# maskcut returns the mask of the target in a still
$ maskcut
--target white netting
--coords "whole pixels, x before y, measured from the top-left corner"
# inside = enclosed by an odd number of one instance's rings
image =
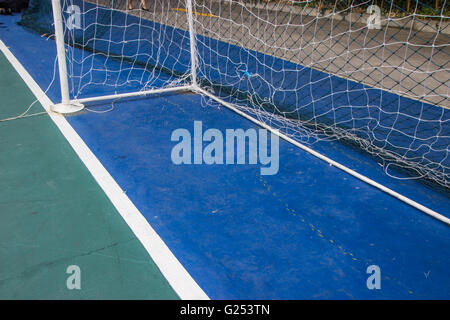
[[[196,0],[195,24],[199,62],[198,73],[202,86],[262,121],[305,143],[311,143],[325,139],[340,139],[352,143],[376,156],[390,174],[394,174],[392,168],[408,168],[414,177],[426,177],[445,186],[449,186],[450,103],[449,96],[450,72],[450,29],[449,12],[446,1],[441,1],[436,10],[419,1],[384,1],[381,9],[375,1],[208,1]],[[379,19],[369,18],[380,13]]]
[[[66,41],[69,45],[67,53],[69,78],[72,97],[77,98],[102,94],[110,92],[123,93],[154,88],[171,87],[187,83],[190,75],[190,64],[189,33],[183,28],[186,24],[186,12],[172,9],[182,4],[182,0],[171,3],[164,1],[158,1],[144,10],[145,3],[138,0],[62,0],[62,6],[66,36]],[[79,22],[75,21],[79,12]]]
[[[308,144],[327,139],[337,139],[351,143],[372,154],[390,172],[390,168],[406,168],[413,177],[424,177],[448,188],[450,184],[449,170],[450,120],[450,11],[446,0],[428,0],[366,1],[362,0],[296,1],[192,0],[198,81],[201,87],[297,140]],[[98,95],[98,91],[124,92],[179,85],[191,82],[190,49],[186,0],[146,0],[147,10],[142,10],[141,0],[132,0],[133,10],[127,10],[127,0],[62,0],[67,40],[70,45],[68,54],[71,89],[73,98]],[[81,29],[67,29],[70,15],[68,8],[75,5],[81,8]],[[41,22],[42,6],[28,14],[28,21]],[[33,0],[38,4],[50,0]]]

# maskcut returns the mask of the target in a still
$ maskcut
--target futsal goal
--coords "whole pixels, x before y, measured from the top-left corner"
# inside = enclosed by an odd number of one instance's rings
[[[446,0],[307,0],[303,1],[185,0],[31,0],[30,7],[23,15],[21,23],[54,40],[57,45],[61,100],[53,109],[62,113],[79,111],[85,105],[100,101],[156,94],[163,92],[191,91],[202,95],[204,104],[226,106],[266,127],[275,129],[290,140],[309,146],[319,141],[336,139],[352,145],[372,155],[389,174],[423,179],[439,185],[447,190],[450,186],[449,172],[450,118],[450,7]]]

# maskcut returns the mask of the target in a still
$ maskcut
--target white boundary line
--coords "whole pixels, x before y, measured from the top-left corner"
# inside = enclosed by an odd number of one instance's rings
[[[208,300],[209,298],[185,269],[135,206],[72,127],[70,125],[64,117],[56,113],[51,112],[50,107],[53,103],[38,85],[17,59],[0,39],[0,49],[45,109],[51,118],[100,186],[123,218],[147,251],[171,286],[181,299],[186,300]]]
[[[197,86],[193,86],[193,90],[210,98],[221,104],[245,118],[262,127],[290,143],[305,151],[339,169],[372,186],[409,205],[442,222],[450,226],[450,219],[445,216],[434,211],[408,198],[393,190],[388,188],[365,176],[321,154],[278,131],[266,124],[254,118],[238,109],[231,104]]]

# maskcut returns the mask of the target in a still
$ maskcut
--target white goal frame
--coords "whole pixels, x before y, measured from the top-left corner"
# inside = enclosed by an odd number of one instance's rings
[[[83,110],[85,103],[111,100],[132,97],[146,96],[159,93],[183,91],[190,91],[199,94],[217,102],[261,127],[266,129],[284,140],[309,153],[325,162],[374,187],[405,203],[450,226],[450,219],[443,215],[411,199],[406,197],[399,193],[337,162],[284,134],[267,124],[240,110],[230,103],[202,88],[198,85],[197,78],[197,56],[194,23],[192,0],[185,0],[187,9],[188,29],[190,41],[190,61],[191,67],[189,72],[191,83],[187,85],[181,85],[163,88],[138,91],[126,93],[107,95],[77,99],[70,99],[69,90],[65,48],[63,26],[60,0],[52,0],[55,34],[55,40],[57,48],[57,56],[61,90],[61,102],[52,106],[50,110],[62,114],[69,114],[78,112]]]
[[[192,0],[186,0],[187,14],[189,28],[190,46],[190,56],[191,67],[190,72],[191,84],[187,85],[156,89],[144,90],[126,93],[108,95],[85,98],[77,99],[70,99],[66,58],[61,5],[59,0],[52,0],[52,6],[54,21],[55,35],[55,39],[57,50],[58,69],[59,73],[61,93],[61,102],[52,106],[50,110],[62,114],[70,114],[78,112],[84,109],[84,103],[104,101],[131,97],[144,96],[168,92],[187,91],[200,92],[201,88],[197,85],[196,76],[196,58],[195,35],[193,17]]]

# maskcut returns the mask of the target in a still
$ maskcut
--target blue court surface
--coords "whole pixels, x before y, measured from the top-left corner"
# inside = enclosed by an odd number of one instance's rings
[[[173,165],[170,156],[174,144],[169,138],[175,129],[184,128],[192,132],[194,121],[202,121],[203,129],[215,128],[220,130],[258,128],[254,124],[223,106],[205,104],[205,98],[192,93],[161,94],[143,99],[124,100],[89,106],[94,111],[111,110],[107,112],[84,112],[66,118],[197,283],[211,299],[450,299],[450,230],[448,226],[280,139],[279,173],[272,176],[260,176],[260,167],[253,165]],[[449,192],[412,180],[399,180],[388,177],[373,159],[355,149],[337,142],[314,143],[313,149],[450,218]],[[43,90],[47,89],[53,78],[55,43],[16,24],[20,17],[0,17],[0,37]],[[366,285],[369,265],[379,265],[382,277],[380,290],[369,290]],[[52,101],[60,101],[58,81],[54,81],[46,93]],[[111,94],[108,87],[94,86],[96,95]],[[118,63],[111,60],[98,63]]]

